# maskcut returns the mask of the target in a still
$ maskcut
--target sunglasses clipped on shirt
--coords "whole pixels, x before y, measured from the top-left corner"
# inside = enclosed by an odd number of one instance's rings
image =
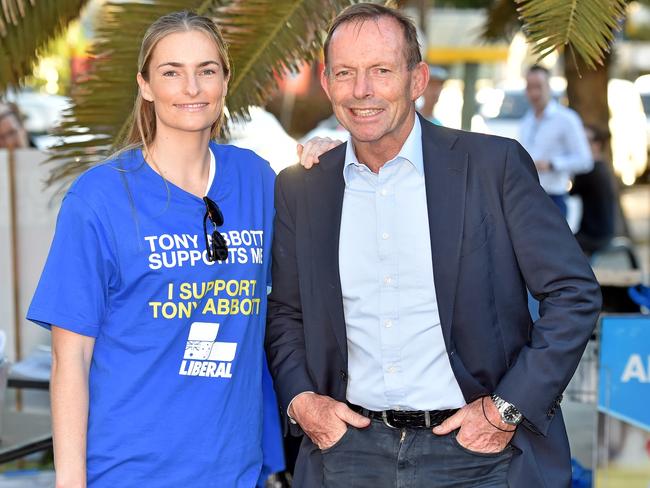
[[[228,257],[228,248],[225,240],[223,236],[216,228],[224,224],[224,220],[223,215],[218,205],[212,200],[204,195],[203,200],[206,206],[206,212],[203,221],[204,234],[206,243],[207,259],[212,262],[217,261],[225,261]],[[208,218],[211,222],[213,227],[211,235],[211,240],[208,240],[207,223]]]

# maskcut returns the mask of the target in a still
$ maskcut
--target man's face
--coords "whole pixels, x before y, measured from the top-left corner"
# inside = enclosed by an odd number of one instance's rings
[[[0,117],[0,148],[23,148],[28,147],[28,140],[27,133],[13,113],[10,113]]]
[[[382,17],[377,21],[371,20],[341,24],[334,33],[329,44],[328,61],[328,70],[322,73],[321,83],[332,104],[334,112],[340,122],[351,134],[356,148],[372,142],[375,149],[382,149],[390,159],[393,150],[396,155],[411,131],[415,111],[414,102],[423,92],[428,80],[428,69],[425,63],[420,63],[412,70],[407,69],[405,42],[403,31],[397,21],[389,17]]]
[[[551,96],[551,92],[548,77],[543,71],[532,71],[527,76],[527,80],[526,93],[529,101],[534,110],[538,112],[544,110],[544,109],[550,100]]]

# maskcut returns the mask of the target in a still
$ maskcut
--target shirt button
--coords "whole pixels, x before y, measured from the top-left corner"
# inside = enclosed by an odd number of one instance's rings
[[[392,278],[390,276],[386,276],[385,278],[384,276],[384,282],[386,285],[390,285],[392,282]]]
[[[387,368],[387,372],[392,374],[396,372],[397,370],[397,369],[395,365],[391,365]]]
[[[384,321],[384,325],[387,329],[388,328],[392,327],[393,323],[392,320],[388,319]]]
[[[388,193],[387,189],[383,188],[380,191],[381,196],[386,196]]]
[[[389,239],[390,235],[389,233],[385,232],[382,235],[382,239],[385,240]]]

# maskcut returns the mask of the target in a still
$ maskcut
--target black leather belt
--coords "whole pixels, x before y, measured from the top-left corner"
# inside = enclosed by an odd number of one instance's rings
[[[458,411],[458,409],[423,411],[411,411],[393,410],[375,411],[369,410],[360,406],[348,403],[349,407],[356,412],[371,419],[377,419],[383,421],[386,426],[393,428],[432,428],[438,425]]]

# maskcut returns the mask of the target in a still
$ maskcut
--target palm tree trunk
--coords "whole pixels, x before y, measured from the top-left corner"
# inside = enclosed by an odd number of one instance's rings
[[[565,75],[567,82],[567,94],[570,107],[577,111],[582,119],[583,123],[598,126],[608,129],[609,119],[609,111],[607,94],[611,56],[611,51],[604,56],[601,64],[595,70],[587,67],[582,58],[576,56],[576,62],[570,52],[565,52],[564,60],[565,66]],[[616,213],[616,235],[630,236],[627,224],[620,202],[619,189],[617,184]],[[608,161],[611,166],[611,145],[608,143],[605,149]]]
[[[609,120],[609,113],[607,97],[607,88],[611,53],[607,53],[603,60],[603,64],[597,66],[597,69],[590,69],[579,56],[573,56],[571,52],[567,50],[564,57],[565,67],[565,75],[567,82],[567,93],[569,104],[582,118],[583,123],[595,125],[606,128]]]

